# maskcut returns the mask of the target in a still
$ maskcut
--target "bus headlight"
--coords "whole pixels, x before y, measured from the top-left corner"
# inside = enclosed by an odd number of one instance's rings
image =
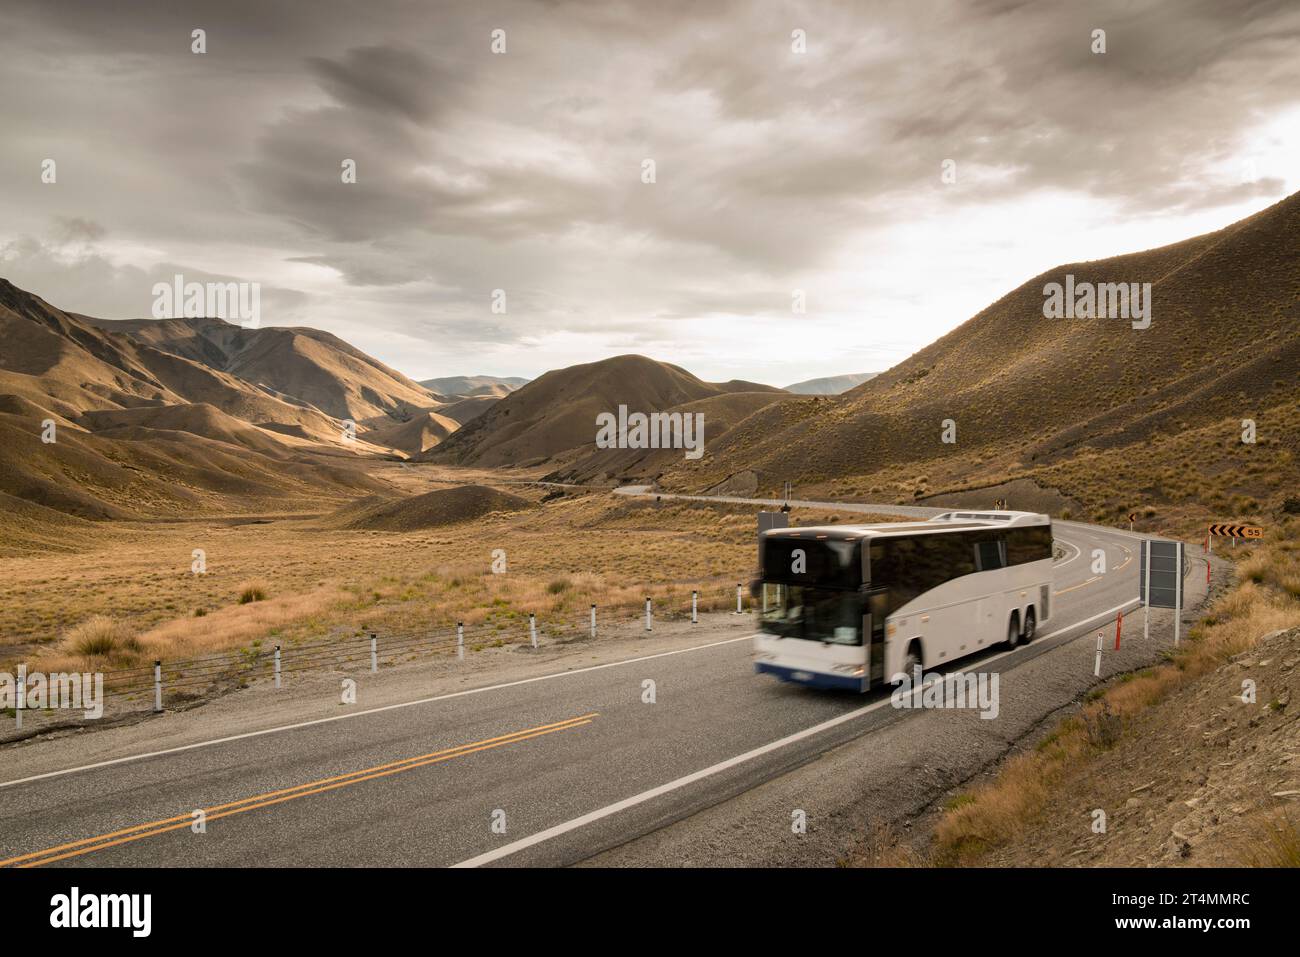
[[[842,673],[846,673],[854,677],[862,677],[865,672],[864,665],[843,664],[833,666],[833,671]]]

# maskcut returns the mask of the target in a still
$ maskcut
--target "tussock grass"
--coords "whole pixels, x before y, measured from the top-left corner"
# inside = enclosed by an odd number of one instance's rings
[[[1067,770],[1118,744],[1134,718],[1182,686],[1210,672],[1228,660],[1254,647],[1261,637],[1300,624],[1300,602],[1291,586],[1300,575],[1300,556],[1294,540],[1300,521],[1283,520],[1256,554],[1237,565],[1235,586],[1218,600],[1167,662],[1111,683],[1089,699],[1078,714],[1063,721],[1035,751],[1010,758],[993,780],[952,801],[935,829],[935,858],[942,864],[974,863],[984,851],[1016,840],[1045,806]],[[1270,860],[1282,860],[1296,852],[1296,831],[1292,824],[1261,852]]]
[[[238,589],[238,603],[243,605],[266,600],[268,593],[268,587],[265,582],[259,579],[241,583]]]
[[[60,647],[63,652],[82,660],[125,663],[133,661],[141,651],[141,643],[128,625],[104,615],[95,615],[70,629],[64,634]]]

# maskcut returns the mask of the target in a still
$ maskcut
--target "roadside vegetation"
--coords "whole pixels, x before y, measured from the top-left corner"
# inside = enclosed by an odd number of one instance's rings
[[[1255,546],[1241,546],[1229,555],[1237,559],[1233,585],[1217,599],[1179,647],[1168,652],[1164,663],[1121,676],[1094,691],[1077,714],[1062,721],[1034,750],[1009,758],[993,780],[951,799],[933,833],[932,863],[954,865],[977,865],[990,850],[1013,843],[1035,824],[1037,818],[1068,776],[1084,773],[1091,760],[1123,743],[1138,715],[1239,655],[1252,650],[1262,637],[1300,625],[1300,520],[1288,516],[1274,526],[1265,542]],[[1300,839],[1295,820],[1284,816],[1268,821],[1258,841],[1253,841],[1238,855],[1241,862],[1272,866],[1296,862]]]
[[[366,633],[410,633],[453,629],[456,623],[512,641],[527,635],[530,612],[542,627],[582,627],[594,602],[602,620],[639,615],[649,595],[657,618],[689,615],[692,589],[700,591],[700,611],[734,608],[736,583],[747,584],[753,573],[756,527],[753,507],[614,498],[604,491],[556,497],[537,508],[409,533],[342,529],[302,518],[232,525],[134,525],[120,527],[115,538],[87,553],[0,560],[8,574],[0,588],[0,631],[11,644],[0,648],[0,660],[53,670],[93,665],[109,669],[249,647],[257,640],[285,644]],[[806,524],[846,520],[848,516],[797,509],[792,520]],[[191,552],[205,550],[207,572],[193,574]],[[493,573],[494,551],[503,552],[504,572]],[[853,515],[855,521],[888,518]]]

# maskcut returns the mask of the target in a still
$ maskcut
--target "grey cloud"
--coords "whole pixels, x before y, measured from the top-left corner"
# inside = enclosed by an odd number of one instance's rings
[[[605,2],[374,3],[361,14],[349,3],[145,2],[125,8],[85,0],[56,4],[14,0],[0,9],[0,85],[24,91],[0,107],[7,147],[0,155],[3,268],[59,304],[105,315],[137,314],[145,251],[179,262],[234,262],[256,250],[275,269],[332,269],[356,303],[340,321],[499,344],[559,332],[667,339],[699,316],[780,316],[792,290],[821,269],[846,278],[869,264],[845,263],[843,251],[887,248],[894,227],[1057,191],[1097,199],[1131,217],[1156,217],[1277,196],[1286,185],[1267,171],[1250,183],[1225,176],[1254,126],[1300,104],[1300,7],[1280,0],[1107,2],[1084,5],[1011,2],[718,4]],[[278,312],[309,323],[321,299],[284,289]],[[60,158],[58,188],[33,188],[35,166],[44,155]],[[510,291],[510,315],[484,319],[485,298],[498,286]],[[507,28],[509,54],[493,57],[487,42],[491,28]],[[939,163],[950,157],[959,164],[956,188],[939,187]],[[189,54],[189,31],[207,29],[209,54]],[[1089,52],[1090,30],[1107,29],[1107,54]],[[790,53],[790,30],[807,30],[808,54]],[[355,186],[339,180],[345,157],[359,164]],[[645,157],[657,162],[657,184],[638,180]],[[925,290],[889,289],[891,303],[921,298]]]

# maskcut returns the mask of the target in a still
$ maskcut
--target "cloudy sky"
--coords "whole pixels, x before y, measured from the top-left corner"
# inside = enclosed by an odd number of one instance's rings
[[[708,379],[744,378],[773,383],[889,367],[1049,266],[1157,246],[1226,225],[1300,188],[1300,4],[1290,0],[1119,0],[1099,3],[999,0],[809,3],[559,0],[391,3],[95,2],[4,0],[0,19],[0,275],[66,309],[117,319],[150,314],[153,283],[175,276],[261,283],[263,324],[324,327],[415,378],[468,373],[522,375],[629,351],[675,362]],[[56,160],[56,183],[41,182],[44,160]],[[206,31],[206,53],[192,53],[194,29]],[[356,161],[356,183],[341,182],[345,159]],[[492,312],[494,289],[505,290],[505,314]],[[1105,30],[1106,53],[1092,52],[1096,30]],[[791,310],[795,290],[804,292],[806,313]],[[495,30],[504,30],[505,53],[492,52]]]

